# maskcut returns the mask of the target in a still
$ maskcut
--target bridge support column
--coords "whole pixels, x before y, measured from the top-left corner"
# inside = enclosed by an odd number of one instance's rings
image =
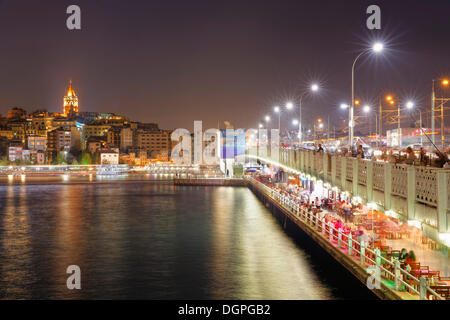
[[[372,202],[373,200],[373,162],[371,161],[367,163],[367,176],[366,180],[367,200],[368,202]]]
[[[391,208],[391,202],[392,182],[392,164],[390,163],[385,163],[384,170],[384,197],[385,195],[384,208],[386,210],[390,210]]]
[[[450,179],[450,173],[446,173],[445,171],[441,170],[437,172],[437,218],[437,222],[438,232],[443,233],[450,232],[449,222],[447,220],[448,197],[450,190],[448,190],[448,186],[447,179]]]
[[[336,155],[333,155],[331,158],[331,182],[334,187],[336,184]]]
[[[341,189],[344,190],[346,189],[346,179],[347,165],[347,161],[350,161],[350,159],[346,157],[342,157],[341,162]]]
[[[415,196],[416,196],[415,192],[416,188],[415,175],[415,170],[414,166],[408,166],[407,171],[407,214],[408,220],[414,220],[415,218]]]
[[[352,194],[355,196],[359,196],[358,191],[358,174],[359,160],[354,158],[352,158],[351,161],[353,161],[353,165],[352,167],[353,171],[352,184]]]

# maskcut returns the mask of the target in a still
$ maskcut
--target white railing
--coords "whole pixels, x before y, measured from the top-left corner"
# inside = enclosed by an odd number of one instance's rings
[[[367,247],[363,241],[360,242],[352,238],[351,232],[347,235],[333,226],[331,222],[327,224],[325,219],[320,219],[313,212],[308,212],[302,208],[291,198],[279,192],[252,178],[246,177],[247,180],[270,198],[277,202],[296,218],[307,224],[317,233],[333,245],[343,249],[347,249],[347,253],[340,252],[350,257],[363,268],[374,267],[377,274],[383,272],[385,276],[385,280],[392,279],[395,284],[395,290],[400,291],[402,285],[412,293],[418,295],[420,300],[427,300],[430,298],[440,300],[446,300],[428,286],[429,285],[424,275],[419,279],[406,270],[400,267],[399,261],[389,260],[381,256],[379,248],[373,249]]]

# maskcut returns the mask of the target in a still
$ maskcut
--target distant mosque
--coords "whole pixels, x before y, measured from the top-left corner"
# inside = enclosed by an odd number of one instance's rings
[[[63,112],[65,117],[66,117],[71,114],[78,113],[78,98],[75,93],[72,87],[72,83],[70,79],[69,84],[69,88],[65,97],[64,96],[64,101]]]

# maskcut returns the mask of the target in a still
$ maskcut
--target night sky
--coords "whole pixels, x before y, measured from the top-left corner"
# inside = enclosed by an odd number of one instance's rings
[[[228,0],[134,0],[44,1],[0,0],[0,112],[3,116],[11,106],[19,106],[31,111],[40,108],[61,112],[63,94],[70,78],[80,101],[80,111],[112,112],[126,115],[133,120],[159,123],[162,128],[192,128],[194,120],[204,120],[204,127],[216,127],[218,122],[229,121],[237,127],[255,127],[265,115],[271,112],[273,106],[294,98],[312,81],[319,81],[323,89],[318,96],[304,99],[304,117],[309,120],[329,114],[336,126],[347,115],[339,109],[340,102],[350,102],[351,65],[358,52],[377,40],[384,41],[386,49],[380,56],[368,55],[357,64],[356,96],[365,102],[376,103],[380,92],[392,92],[401,99],[414,99],[422,108],[430,108],[431,79],[450,74],[450,0],[392,0],[388,1],[318,0],[313,1],[291,0],[264,1]],[[82,15],[82,31],[71,31],[66,28],[66,7],[71,4],[80,5]],[[377,3],[381,8],[382,29],[374,31],[366,28],[366,7]],[[285,114],[286,127],[287,119],[298,117],[295,113]]]

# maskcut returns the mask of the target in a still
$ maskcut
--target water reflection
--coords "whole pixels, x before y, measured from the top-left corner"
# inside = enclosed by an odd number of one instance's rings
[[[185,299],[325,299],[336,298],[327,285],[318,279],[316,269],[309,256],[288,237],[267,210],[248,189],[223,187],[177,187],[164,183],[142,182],[88,184],[22,185],[0,186],[0,298],[72,298],[96,299],[100,298]],[[72,264],[80,265],[82,273],[82,290],[67,290],[66,285],[66,267]]]

